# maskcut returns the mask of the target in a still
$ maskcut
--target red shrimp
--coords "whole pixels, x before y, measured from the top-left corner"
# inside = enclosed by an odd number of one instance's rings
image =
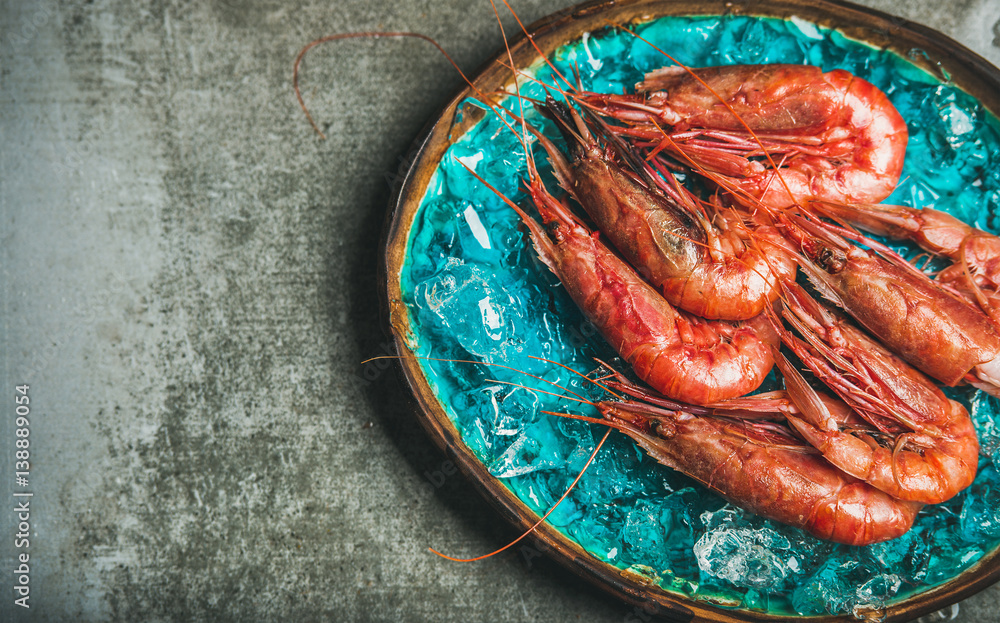
[[[751,234],[742,220],[729,211],[719,211],[714,224],[707,220],[698,205],[698,200],[667,172],[674,185],[663,185],[664,192],[653,191],[654,185],[641,183],[633,172],[619,166],[610,156],[609,151],[629,156],[617,137],[607,137],[612,145],[605,149],[599,145],[587,124],[572,108],[550,99],[539,110],[556,123],[571,147],[572,158],[569,162],[556,147],[542,135],[536,133],[549,156],[561,185],[574,196],[601,231],[637,270],[662,292],[663,296],[675,306],[704,318],[730,320],[745,320],[760,315],[766,304],[778,296],[777,275],[788,277],[796,270],[795,260],[772,241],[781,237],[775,228],[759,226]],[[655,172],[645,171],[651,181]]]
[[[762,315],[752,322],[737,325],[695,318],[675,309],[630,267],[609,249],[572,214],[565,200],[558,200],[547,192],[529,158],[530,191],[533,202],[551,230],[551,235],[515,204],[498,193],[519,215],[528,228],[534,246],[540,258],[558,277],[572,298],[605,338],[642,380],[669,397],[687,402],[707,403],[743,395],[758,388],[773,365],[772,353],[775,337]]]
[[[797,371],[780,354],[775,360],[785,379],[786,387],[802,415],[787,415],[788,422],[836,467],[899,499],[927,503],[942,503],[973,483],[978,463],[979,444],[972,421],[963,405],[946,397],[934,383],[842,318],[813,299],[799,286],[790,283],[785,289],[783,317],[802,337],[797,337],[777,322],[776,327],[784,342],[806,366],[871,426],[845,425],[842,417],[834,417]]]
[[[975,305],[952,290],[935,282],[884,247],[865,239],[865,244],[880,249],[879,253],[853,245],[837,232],[849,234],[830,225],[783,212],[776,216],[787,237],[798,246],[800,265],[820,294],[844,310],[893,352],[918,369],[947,385],[955,385],[963,381],[995,391],[1000,387],[1000,336],[990,319]]]
[[[880,252],[859,248],[837,233],[851,233],[818,221],[795,216],[746,190],[735,180],[706,169],[684,149],[682,153],[698,172],[717,183],[736,200],[767,213],[798,248],[786,247],[791,253],[799,253],[799,263],[824,297],[836,303],[898,355],[922,371],[946,384],[955,385],[963,381],[1000,396],[1000,338],[990,316],[943,282],[936,283],[885,247],[859,235],[851,237]],[[713,89],[711,97],[704,95],[704,103],[725,101],[726,88],[721,95]],[[816,205],[846,204],[844,199],[812,202]],[[726,102],[733,109],[729,114],[736,118],[746,103],[736,106]],[[793,109],[799,95],[792,92],[788,106]],[[738,121],[752,126],[755,119],[752,115],[749,121]],[[983,295],[977,289],[977,301],[982,303]],[[762,138],[755,133],[754,141]]]
[[[951,259],[954,263],[937,274],[937,280],[953,287],[975,301],[996,324],[1000,326],[1000,238],[968,225],[950,214],[929,208],[920,209],[904,206],[877,204],[851,204],[823,202],[812,206],[822,214],[851,224],[865,231],[892,238],[912,241],[925,250]]]
[[[910,529],[921,504],[899,500],[841,471],[825,460],[810,446],[787,434],[746,421],[719,417],[703,416],[632,402],[604,402],[599,405],[600,412],[611,425],[630,436],[656,460],[691,477],[728,500],[756,514],[800,528],[819,538],[852,545],[865,545],[899,537]]]
[[[776,207],[786,207],[811,199],[851,202],[879,202],[894,190],[902,169],[908,135],[905,122],[883,93],[869,83],[841,69],[825,72],[813,66],[772,64],[768,65],[743,65],[690,69],[673,66],[651,72],[636,87],[636,95],[583,94],[580,100],[599,112],[626,124],[622,131],[657,152],[665,150],[726,179],[728,183]]]

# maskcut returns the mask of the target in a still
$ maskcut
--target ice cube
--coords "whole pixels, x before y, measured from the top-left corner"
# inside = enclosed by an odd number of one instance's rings
[[[709,528],[695,543],[693,550],[701,571],[711,576],[727,580],[735,586],[757,590],[765,590],[779,586],[790,572],[787,562],[790,544],[784,536],[769,526],[753,526],[727,508],[715,513],[703,513],[702,520]]]
[[[606,504],[594,503],[584,507],[585,521],[573,523],[568,526],[568,531],[577,541],[580,545],[589,550],[596,552],[609,562],[618,560],[623,548],[621,537],[621,527],[624,523],[624,516],[626,512],[619,504]]]
[[[524,149],[516,135],[500,122],[496,115],[490,112],[476,128],[451,147],[441,160],[440,169],[444,176],[445,186],[453,197],[459,197],[488,209],[508,209],[500,196],[471,174],[470,169],[491,184],[500,193],[514,201],[519,201],[522,196],[520,186],[525,168]]]
[[[493,428],[497,435],[510,436],[517,435],[523,427],[538,420],[540,400],[538,394],[526,388],[507,386],[504,391],[498,394],[498,407],[493,424]]]
[[[876,573],[856,589],[851,606],[851,610],[855,617],[867,622],[876,623],[885,619],[886,615],[886,604],[898,591],[901,585],[901,579],[894,573]]]
[[[983,391],[976,393],[971,404],[971,416],[975,425],[981,448],[981,453],[990,456],[994,465],[1000,465],[1000,400]]]
[[[437,270],[437,266],[450,258],[462,256],[463,252],[454,202],[444,199],[437,199],[422,206],[419,218],[421,223],[413,245],[424,250],[421,254],[414,254],[411,272],[414,279],[420,281],[430,276]]]
[[[603,448],[581,480],[582,488],[594,503],[629,502],[637,496],[650,497],[665,495],[666,491],[652,486],[648,477],[643,479],[644,474],[640,472],[641,456],[637,454],[633,441],[614,435],[605,444]]]
[[[969,175],[960,173],[964,170],[973,175],[987,163],[990,151],[982,139],[981,107],[970,97],[950,87],[942,85],[933,89],[921,108],[920,116],[912,122],[925,125],[927,145],[933,149],[925,156],[939,165],[928,167],[929,178],[939,191],[957,193],[968,183]]]
[[[954,148],[959,148],[969,139],[977,124],[977,117],[975,109],[958,101],[953,91],[946,97],[937,100],[938,112],[949,143]]]
[[[666,536],[664,528],[660,521],[662,510],[661,505],[655,501],[639,499],[627,514],[621,536],[627,560],[632,561],[644,561],[647,565],[652,566],[659,571],[669,566],[669,561],[664,550]]]
[[[863,555],[876,565],[885,570],[891,570],[903,580],[912,585],[920,583],[926,575],[930,551],[928,544],[929,539],[925,529],[921,527],[916,527],[898,538],[870,545],[862,549]]]
[[[696,571],[690,559],[689,550],[692,538],[692,522],[687,509],[694,491],[689,490],[654,499],[638,498],[628,512],[621,533],[623,550],[621,559],[625,562],[640,563],[651,566],[656,570],[657,576],[673,578],[677,576],[690,578]]]
[[[670,570],[674,575],[684,578],[695,578],[698,573],[697,560],[692,558],[690,551],[697,526],[695,512],[703,507],[704,494],[692,488],[684,488],[671,494],[666,498],[661,516],[661,523],[664,527],[666,539],[663,547],[670,560]]]
[[[886,604],[898,591],[902,583],[898,575],[886,572],[875,565],[835,556],[822,565],[817,572],[795,590],[793,594],[793,607],[801,614],[814,614],[852,612],[855,617],[867,621],[878,621],[884,618]]]
[[[517,331],[525,324],[524,319],[526,312],[524,305],[495,280],[491,279],[487,270],[475,264],[467,263],[455,258],[450,258],[440,272],[417,286],[416,299],[421,308],[430,311],[443,328],[448,329],[450,333],[468,353],[490,361],[511,361],[518,350]]]
[[[499,384],[476,388],[456,394],[453,403],[453,407],[457,417],[457,424],[462,432],[464,441],[476,454],[482,460],[492,460],[493,456],[492,452],[496,434],[493,427],[493,422],[497,419],[499,409],[496,399],[496,394],[504,389]]]
[[[674,64],[662,54],[665,49],[680,62],[693,67],[705,65],[705,59],[710,52],[716,49],[721,25],[718,21],[694,20],[687,28],[679,29],[668,23],[655,21],[639,29],[642,38],[635,38],[631,45],[630,58],[639,71],[648,72],[669,65]]]
[[[840,612],[844,610],[847,595],[851,590],[848,577],[859,564],[855,561],[844,562],[837,559],[830,559],[823,565],[807,580],[799,585],[792,594],[792,605],[796,612],[805,615],[815,615]]]
[[[562,436],[553,425],[549,416],[524,427],[511,444],[489,467],[490,474],[498,478],[509,478],[531,473],[539,470],[560,468],[565,464],[566,454],[573,450],[565,448],[565,444],[558,439]]]
[[[767,592],[763,592],[752,589],[748,589],[744,595],[740,607],[746,609],[757,610],[765,612],[768,610],[769,596]]]

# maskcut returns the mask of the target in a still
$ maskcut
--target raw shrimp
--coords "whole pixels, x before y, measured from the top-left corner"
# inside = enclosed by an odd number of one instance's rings
[[[660,295],[573,216],[564,200],[558,200],[547,192],[529,159],[530,184],[529,189],[534,203],[551,230],[551,235],[514,203],[509,201],[527,226],[539,257],[558,277],[572,298],[618,353],[629,363],[640,378],[665,395],[684,402],[707,403],[743,395],[757,388],[773,365],[771,350],[775,337],[762,315],[752,323],[737,325],[695,318],[675,309]]]
[[[650,73],[636,87],[636,95],[583,94],[580,100],[597,111],[627,124],[622,133],[641,141],[656,152],[665,150],[723,178],[730,184],[775,207],[786,207],[811,199],[851,202],[879,202],[893,191],[901,173],[908,133],[904,120],[881,91],[869,83],[841,69],[825,72],[810,65],[741,65],[692,69],[672,65]]]
[[[977,471],[979,445],[970,416],[962,405],[947,398],[935,384],[852,325],[810,297],[799,285],[787,284],[782,316],[801,335],[801,339],[775,322],[783,341],[818,378],[871,426],[845,425],[842,417],[834,417],[827,406],[781,354],[775,358],[800,415],[787,415],[788,422],[836,467],[897,498],[926,503],[942,503],[971,484]]]
[[[950,214],[929,208],[919,209],[903,206],[879,204],[852,204],[821,202],[812,206],[822,214],[851,224],[868,232],[899,239],[910,240],[931,253],[949,258],[953,261],[952,265],[938,273],[937,280],[953,287],[977,302],[996,324],[1000,325],[1000,238],[968,225]]]
[[[788,213],[776,213],[777,218],[787,237],[800,249],[799,264],[820,294],[844,310],[898,356],[925,373],[948,385],[955,385],[963,381],[995,391],[1000,387],[1000,338],[992,322],[977,306],[950,289],[941,286],[884,247],[880,253],[854,245],[841,236],[833,226]]]
[[[910,529],[921,504],[899,500],[841,471],[829,463],[810,446],[791,436],[777,432],[771,427],[761,429],[750,422],[720,417],[700,416],[633,402],[603,402],[598,408],[609,423],[631,437],[656,460],[691,477],[730,501],[759,515],[800,528],[820,538],[853,545],[864,545],[896,538]]]
[[[750,233],[744,223],[730,211],[719,211],[713,224],[706,219],[695,198],[667,172],[674,184],[664,188],[672,194],[655,191],[613,160],[608,152],[617,150],[619,156],[628,156],[617,137],[609,136],[610,147],[602,148],[583,119],[570,107],[550,99],[540,111],[555,122],[571,147],[572,158],[568,162],[556,147],[542,135],[536,134],[549,155],[561,185],[576,198],[601,231],[635,268],[655,286],[671,304],[706,319],[745,320],[757,316],[777,295],[777,275],[789,277],[796,269],[795,260],[770,241],[781,237],[774,228],[760,226]]]

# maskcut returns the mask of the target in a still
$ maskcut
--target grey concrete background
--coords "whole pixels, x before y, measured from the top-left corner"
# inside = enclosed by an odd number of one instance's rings
[[[514,535],[460,476],[446,475],[447,464],[408,411],[404,390],[393,374],[359,363],[386,350],[377,314],[376,251],[392,173],[423,125],[461,81],[429,45],[409,40],[349,41],[318,48],[307,58],[303,90],[330,140],[316,140],[291,95],[291,62],[301,46],[321,34],[374,29],[419,31],[439,40],[467,71],[475,68],[502,43],[487,2],[370,0],[157,2],[136,0],[2,1],[0,5],[0,222],[2,332],[0,336],[0,445],[3,449],[0,519],[0,613],[15,621],[624,621],[637,614],[544,559],[509,554],[475,564],[450,563],[428,554],[428,545],[455,554],[487,553]],[[1000,64],[1000,4],[997,0],[915,1],[866,0],[866,4],[936,27]],[[14,609],[14,490],[33,492],[30,520],[30,610]],[[31,384],[30,487],[14,487],[14,385]],[[958,621],[1000,621],[996,586],[962,603]],[[568,0],[518,0],[516,6],[528,22],[564,6]]]

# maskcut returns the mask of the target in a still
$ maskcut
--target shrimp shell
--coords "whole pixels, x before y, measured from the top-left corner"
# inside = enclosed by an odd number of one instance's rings
[[[788,415],[788,422],[835,466],[899,499],[931,503],[941,503],[972,484],[978,465],[979,444],[970,416],[962,405],[947,398],[934,383],[856,328],[821,305],[796,284],[788,284],[784,317],[803,337],[799,338],[776,324],[783,341],[809,369],[871,426],[850,425],[830,416],[828,407],[816,399],[816,393],[782,355],[775,356],[788,390],[801,415]]]
[[[629,125],[622,133],[645,140],[655,152],[664,149],[726,179],[726,186],[736,187],[775,207],[787,207],[811,199],[877,203],[892,193],[901,174],[908,134],[906,123],[885,95],[871,84],[841,69],[825,72],[815,66],[774,64],[770,65],[740,65],[691,69],[673,66],[650,72],[636,88],[637,95],[588,94],[582,98],[588,105]],[[781,162],[758,160],[766,152]]]
[[[643,404],[610,402],[599,405],[602,416],[631,437],[656,460],[693,478],[728,500],[759,515],[800,528],[819,538],[852,545],[864,545],[896,538],[910,529],[922,504],[899,500],[833,467],[809,446],[797,445],[794,441],[780,442],[756,433],[746,422],[721,418],[695,416],[687,413],[653,408]]]

